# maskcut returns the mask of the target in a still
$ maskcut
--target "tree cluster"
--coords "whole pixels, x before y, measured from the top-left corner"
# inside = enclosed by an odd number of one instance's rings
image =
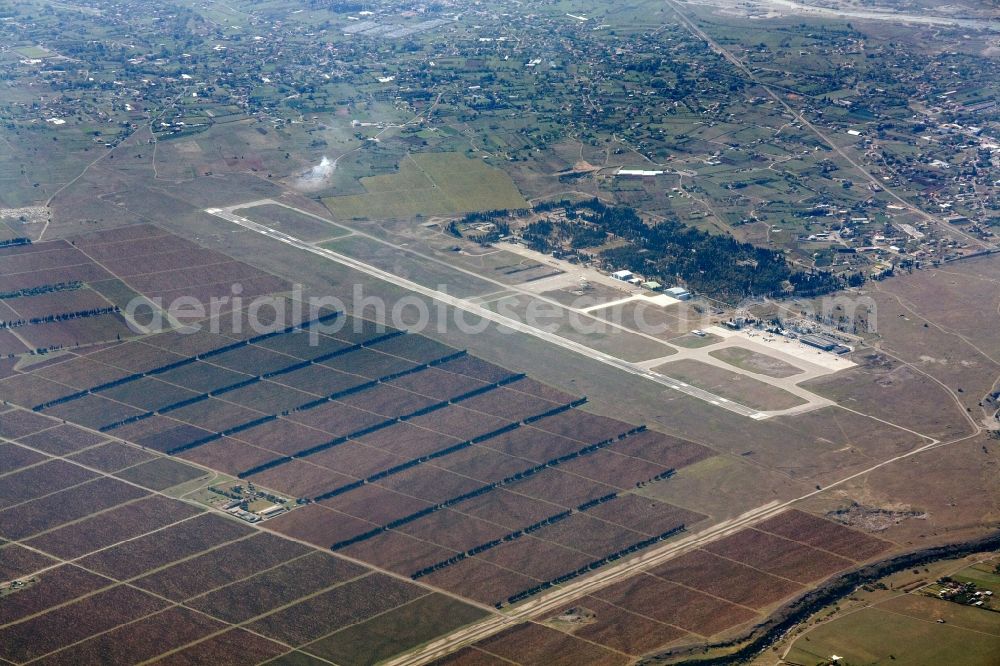
[[[735,302],[752,297],[786,295],[813,296],[834,291],[844,286],[844,280],[829,273],[816,271],[806,272],[795,270],[780,252],[740,242],[728,236],[708,234],[671,218],[651,225],[630,207],[606,205],[596,198],[578,203],[561,202],[572,222],[535,222],[524,229],[523,236],[526,242],[537,250],[548,251],[568,238],[571,247],[578,248],[604,245],[608,233],[627,242],[623,245],[602,252],[601,257],[607,267],[628,270],[669,283],[681,281],[695,291],[720,301]]]

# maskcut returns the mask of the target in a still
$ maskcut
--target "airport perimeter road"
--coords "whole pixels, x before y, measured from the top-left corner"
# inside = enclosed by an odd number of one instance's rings
[[[760,420],[775,416],[796,414],[834,404],[816,395],[809,403],[788,409],[765,412],[750,408],[709,392],[652,371],[555,334],[493,311],[483,306],[455,296],[429,288],[334,251],[315,246],[302,240],[239,216],[227,209],[209,208],[206,212],[278,241],[320,256],[350,268],[490,321],[520,333],[527,334],[622,371],[638,376],[661,386],[677,391],[748,418]]]

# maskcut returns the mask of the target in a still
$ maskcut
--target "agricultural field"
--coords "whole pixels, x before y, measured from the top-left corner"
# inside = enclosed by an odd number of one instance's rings
[[[490,606],[511,603],[587,573],[609,561],[672,538],[704,519],[701,514],[633,494],[637,486],[668,481],[678,468],[712,455],[709,449],[623,422],[582,412],[580,399],[453,349],[395,331],[322,335],[319,348],[293,343],[311,324],[256,338],[203,344],[197,358],[170,351],[176,334],[154,336],[74,358],[115,370],[104,385],[86,387],[84,374],[60,363],[47,365],[44,374],[86,388],[38,404],[21,419],[45,421],[48,413],[87,422],[94,431],[217,469],[312,503],[265,522],[266,528]],[[244,622],[290,600],[266,597],[248,607],[255,590],[282,589],[282,565],[273,562],[258,581],[246,571],[257,561],[226,560],[234,574],[191,577],[222,589],[210,593],[192,589],[170,571],[192,569],[207,548],[223,552],[258,536],[199,516],[173,515],[175,523],[156,528],[155,503],[127,497],[129,509],[111,510],[106,520],[49,532],[30,543],[75,556],[85,569],[112,580],[129,579],[171,598],[184,595],[186,605],[227,622]],[[199,479],[198,471],[163,457],[128,457],[98,436],[72,451],[127,482],[158,490]],[[349,655],[364,648],[363,636],[388,631],[372,623],[324,639],[325,627],[303,628],[302,615],[291,610],[260,625],[262,633],[306,653]],[[380,650],[391,650],[425,633],[456,628],[429,618]],[[440,609],[444,599],[392,595],[388,598]],[[319,580],[313,565],[299,554],[288,567],[307,567],[309,580]],[[159,572],[153,563],[185,558],[186,562]],[[319,595],[309,608],[345,602]],[[93,545],[75,546],[76,534],[88,534]],[[158,529],[163,539],[147,540],[141,532]],[[266,402],[249,391],[268,385]],[[663,638],[681,635],[677,628],[660,628]],[[172,543],[184,543],[184,551],[164,551]],[[308,383],[291,378],[308,368]],[[291,588],[285,594],[307,595],[315,592]],[[103,545],[124,539],[129,542],[113,549]],[[170,362],[155,366],[156,356]],[[233,616],[234,605],[246,607]]]
[[[97,232],[76,237],[72,243],[57,240],[0,247],[0,355],[7,356],[33,351],[48,352],[137,337],[157,316],[162,320],[162,309],[180,295],[200,297],[205,304],[213,298],[232,297],[231,286],[238,281],[246,298],[289,288],[284,281],[217,252],[211,251],[150,225],[135,225],[112,234]],[[142,298],[143,323],[129,318],[129,303]]]
[[[997,567],[1000,566],[1000,560],[993,559],[975,564],[954,574],[951,577],[958,581],[963,582],[974,583],[977,587],[996,592],[1000,587],[1000,572]]]
[[[784,663],[805,666],[823,663],[833,654],[843,657],[845,663],[878,663],[894,661],[919,666],[958,662],[975,666],[993,664],[1000,649],[1000,618],[996,613],[964,607],[946,601],[905,595],[827,622],[814,628],[795,642],[784,658]]]
[[[424,337],[328,312],[248,337],[230,320],[219,333],[170,331],[60,357],[36,369],[1,379],[11,400],[32,411],[16,411],[12,417],[45,422],[49,416],[77,424],[94,436],[30,434],[32,444],[93,464],[95,472],[59,461],[33,467],[4,487],[11,507],[23,500],[18,493],[85,492],[92,497],[108,473],[133,494],[211,483],[206,467],[305,504],[265,522],[267,529],[473,600],[487,607],[512,604],[627,555],[677,537],[706,518],[701,513],[635,494],[636,488],[668,482],[678,469],[713,455],[711,449],[634,424],[582,411],[585,400]],[[86,569],[115,580],[147,577],[175,543],[185,544],[176,557],[196,560],[199,552],[249,538],[237,525],[213,516],[177,516],[176,524],[154,527],[158,506],[126,493],[117,501],[129,503],[121,518],[108,506],[109,517],[61,531],[48,524],[38,543],[74,556]],[[110,264],[115,261],[104,236],[91,234],[73,241]],[[162,237],[151,226],[123,233],[119,242],[149,248]],[[96,544],[128,542],[91,555],[73,542],[88,533]],[[234,601],[207,597],[191,607],[218,615]],[[238,618],[222,615],[221,621],[241,622],[289,599],[265,601]],[[10,523],[11,537],[28,538],[35,522]],[[281,638],[297,647],[322,636],[309,632]],[[221,593],[247,596],[255,584]],[[144,538],[142,533],[161,529],[163,540]],[[261,589],[278,586],[262,578]]]
[[[353,625],[305,646],[304,652],[346,666],[360,666],[377,662],[404,650],[429,636],[439,635],[482,618],[484,613],[470,606],[461,606],[442,594],[432,594],[421,597],[372,619]]]
[[[793,510],[776,515],[752,529],[745,529],[702,548],[694,549],[640,573],[581,597],[542,619],[540,624],[529,623],[472,645],[471,654],[485,653],[518,663],[535,663],[534,642],[562,641],[568,651],[598,646],[636,658],[660,648],[695,643],[732,632],[760,620],[776,606],[804,592],[807,585],[852,568],[892,548],[894,544],[843,527],[832,522]],[[456,653],[454,661],[442,660],[441,664],[460,663],[473,658]],[[810,542],[840,552],[842,556],[810,546]],[[578,529],[575,533],[596,536],[591,528]],[[782,543],[762,547],[762,541],[781,539]],[[522,635],[533,638],[516,641],[513,637]],[[551,552],[548,559],[566,556]]]
[[[508,630],[474,646],[475,651],[509,662],[527,664],[544,662],[569,665],[583,663],[605,666],[611,666],[628,663],[627,658],[610,650],[538,624],[530,623]]]
[[[207,470],[144,452],[133,444],[91,436],[90,432],[20,409],[0,413],[2,488],[0,528],[0,659],[13,664],[42,658],[47,663],[98,663],[147,660],[168,662],[184,653],[224,663],[245,663],[249,660],[311,652],[314,641],[316,654],[358,655],[350,663],[365,663],[366,644],[353,634],[386,632],[397,615],[408,629],[380,648],[385,656],[415,646],[442,632],[482,618],[486,612],[402,579],[390,577],[318,549],[285,539],[185,499],[175,499],[160,492],[207,474]],[[59,441],[79,443],[71,462],[61,462],[31,444],[53,429],[61,429]],[[188,475],[149,467],[154,463],[189,469]],[[108,455],[111,446],[136,452],[137,456]],[[252,626],[252,635],[234,625],[241,623]],[[99,467],[115,469],[114,477]],[[415,612],[420,622],[407,621]]]

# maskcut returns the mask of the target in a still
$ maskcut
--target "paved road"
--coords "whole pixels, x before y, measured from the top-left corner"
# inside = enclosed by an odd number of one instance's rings
[[[546,286],[542,280],[529,283],[514,284],[489,277],[483,273],[470,270],[407,246],[396,244],[379,237],[340,223],[341,227],[351,230],[352,234],[392,249],[397,252],[407,254],[417,259],[437,264],[450,272],[466,275],[475,281],[493,284],[500,289],[517,293],[547,303],[560,310],[577,312],[584,317],[632,336],[642,337],[658,344],[671,351],[675,351],[675,347],[661,338],[627,327],[622,324],[588,314],[581,310],[568,307],[556,300],[545,296],[538,292],[564,287],[568,276],[557,276],[562,287],[557,287],[550,283]],[[220,209],[230,213],[242,209],[264,205],[278,205],[315,219],[325,224],[331,224],[330,220],[276,200],[265,199],[227,207]],[[596,269],[576,269],[580,274],[588,276],[587,279],[621,288],[627,285],[600,274]],[[554,265],[549,257],[549,261],[540,262],[548,265]],[[507,244],[499,244],[502,249],[508,249]]]

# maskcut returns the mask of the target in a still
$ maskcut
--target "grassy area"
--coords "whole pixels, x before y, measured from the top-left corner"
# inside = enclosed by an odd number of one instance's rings
[[[976,564],[969,567],[952,576],[956,581],[975,583],[978,587],[994,591],[995,594],[1000,594],[1000,573],[997,569],[1000,564],[1000,557],[991,561]]]
[[[962,664],[966,666],[985,666],[997,664],[996,657],[1000,652],[1000,614],[992,613],[926,597],[906,595],[890,600],[876,607],[866,608],[818,626],[802,636],[793,644],[785,659],[787,663],[808,666],[828,663],[833,654],[844,658],[840,663],[846,665],[896,663],[912,666],[936,666],[942,664]]]
[[[496,291],[496,285],[457,271],[446,265],[429,261],[422,261],[412,255],[401,261],[401,252],[391,246],[385,245],[361,236],[351,236],[319,244],[322,248],[338,252],[429,288],[446,291],[453,295],[465,298],[481,295]]]
[[[24,236],[24,233],[16,233],[11,227],[6,224],[0,224],[0,241],[7,240],[15,238]]]
[[[692,333],[689,333],[678,337],[670,339],[669,342],[678,346],[691,349],[695,349],[704,347],[715,344],[722,341],[721,337],[709,333],[699,336]]]
[[[487,165],[483,161],[468,158],[458,152],[412,154],[402,159],[397,173],[361,178],[366,194],[329,197],[323,201],[336,217],[342,219],[388,219],[410,218],[419,215],[447,215],[473,211],[525,207],[527,204],[508,175]]]
[[[14,49],[17,53],[26,58],[45,58],[53,55],[47,50],[38,46],[23,46]]]
[[[805,492],[807,488],[805,484],[791,480],[781,473],[769,470],[742,457],[722,455],[716,455],[691,465],[680,468],[674,477],[649,484],[635,491],[637,494],[709,515],[714,520],[727,520],[738,515],[763,497],[772,500],[783,500]]]
[[[737,367],[751,372],[763,374],[771,377],[782,378],[793,376],[803,372],[800,368],[771,356],[740,347],[730,347],[709,352],[711,356]]]
[[[784,390],[747,376],[693,360],[686,359],[666,363],[655,368],[656,371],[751,408],[763,410],[774,410],[785,409],[804,404],[802,399]]]
[[[532,297],[523,294],[492,301],[486,304],[487,308],[520,321],[529,321],[537,328],[547,329],[557,335],[626,361],[635,362],[671,355],[674,351],[668,346],[621,328],[617,328],[601,321],[587,319],[565,308],[541,304]]]

